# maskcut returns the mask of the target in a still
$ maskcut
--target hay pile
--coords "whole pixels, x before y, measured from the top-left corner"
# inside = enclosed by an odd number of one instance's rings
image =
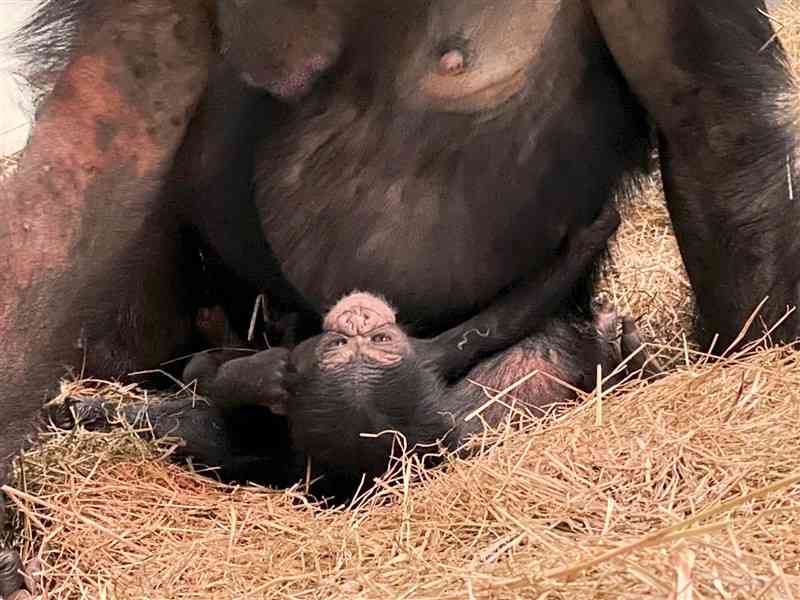
[[[647,182],[637,197],[621,205],[622,223],[610,252],[611,260],[604,270],[599,296],[611,302],[620,312],[635,317],[643,340],[667,347],[681,346],[692,328],[694,311],[692,292],[667,212],[660,180],[657,176]]]
[[[450,457],[445,467],[421,473],[408,459],[351,507],[326,511],[309,503],[300,488],[279,492],[253,487],[227,488],[166,461],[171,443],[146,444],[124,429],[106,435],[84,431],[52,433],[21,461],[20,477],[8,493],[16,504],[23,554],[44,563],[48,598],[138,598],[145,599],[298,597],[307,598],[637,598],[800,598],[800,355],[778,347],[712,364],[683,340],[692,315],[691,297],[656,181],[626,209],[626,220],[613,253],[614,264],[604,281],[605,292],[621,310],[638,316],[643,335],[679,361],[669,376],[650,384],[639,380],[588,398],[585,404],[553,420],[529,422],[523,429],[502,428],[475,441],[485,447],[481,457],[469,460]],[[142,399],[140,390],[92,381],[63,385],[62,394],[97,392],[116,399]],[[796,57],[800,55],[800,3],[786,1],[779,15],[784,39]]]
[[[476,441],[487,447],[480,459],[450,459],[446,468],[421,473],[407,460],[351,509],[323,510],[307,503],[300,489],[280,493],[251,487],[231,490],[162,460],[170,445],[146,445],[127,432],[58,434],[24,459],[24,480],[10,495],[19,505],[28,556],[38,555],[47,566],[51,598],[260,598],[264,597],[461,598],[633,598],[670,597],[790,598],[800,587],[800,355],[774,348],[747,359],[734,357],[725,364],[707,365],[701,360],[653,384],[632,382],[624,392],[596,398],[551,423],[531,422],[525,430],[505,429]],[[99,389],[111,398],[132,394],[118,386]]]

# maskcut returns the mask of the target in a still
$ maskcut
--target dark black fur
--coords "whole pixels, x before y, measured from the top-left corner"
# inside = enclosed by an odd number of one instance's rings
[[[496,393],[538,368],[559,377],[570,386],[587,391],[594,387],[597,365],[608,375],[619,363],[623,352],[630,350],[615,344],[616,324],[608,331],[601,331],[585,321],[555,319],[514,347],[487,360],[450,386],[442,377],[437,355],[431,355],[429,346],[411,337],[412,354],[396,365],[378,365],[367,360],[358,360],[333,370],[320,368],[320,335],[305,342],[293,352],[286,385],[290,391],[287,416],[293,445],[314,461],[321,473],[330,470],[349,475],[349,481],[359,481],[361,473],[376,477],[386,469],[392,452],[399,447],[394,432],[402,434],[402,443],[407,450],[431,454],[440,443],[451,450],[459,450],[468,435],[482,431],[485,426],[495,427],[510,415],[507,398],[484,411],[479,418],[464,420],[489,399],[482,385],[488,385]],[[511,395],[520,399],[516,410],[536,416],[544,415],[557,405],[575,399],[572,391],[543,377],[537,381],[536,390]],[[216,401],[223,403],[238,394],[238,385],[226,390],[217,389]],[[552,356],[558,356],[559,365],[552,364]],[[248,377],[255,378],[260,372],[252,371]]]
[[[177,156],[164,201],[151,208],[148,236],[130,248],[117,248],[121,257],[116,271],[98,274],[112,294],[134,298],[123,328],[115,310],[93,285],[80,290],[75,315],[91,309],[96,318],[64,329],[71,332],[85,325],[85,355],[41,336],[29,366],[48,364],[47,378],[57,379],[63,365],[85,365],[92,375],[117,376],[132,368],[152,368],[187,343],[166,327],[135,325],[157,315],[141,314],[142,307],[163,307],[163,314],[190,319],[193,307],[184,302],[189,281],[159,277],[159,254],[174,267],[182,228],[191,227],[249,287],[268,290],[285,312],[305,311],[311,321],[350,289],[378,289],[398,304],[400,318],[417,335],[434,335],[479,314],[516,283],[552,265],[567,232],[592,221],[615,192],[646,166],[651,147],[648,120],[657,126],[662,172],[670,213],[696,296],[706,341],[719,332],[718,349],[726,347],[765,294],[771,299],[761,316],[771,325],[798,297],[800,246],[796,231],[800,208],[788,191],[795,171],[796,113],[789,108],[794,89],[772,27],[759,0],[660,1],[597,0],[559,3],[545,40],[528,69],[525,91],[499,108],[475,114],[435,109],[414,84],[417,72],[409,72],[454,43],[486,48],[451,18],[472,6],[469,2],[358,1],[337,58],[306,95],[287,106],[244,87],[236,70],[221,64],[213,69],[207,95]],[[51,0],[24,33],[24,50],[33,57],[34,75],[50,75],[70,58],[73,32],[109,16],[99,2]],[[41,385],[23,389],[0,382],[0,459],[18,447],[20,422],[7,422],[2,411],[41,399]],[[589,313],[589,278],[564,305],[563,313]],[[794,340],[798,321],[795,314],[772,339]],[[513,23],[535,16],[500,10]],[[549,4],[521,3],[529,10],[545,10]],[[86,227],[104,227],[86,214]],[[60,298],[42,297],[41,303],[57,303]]]

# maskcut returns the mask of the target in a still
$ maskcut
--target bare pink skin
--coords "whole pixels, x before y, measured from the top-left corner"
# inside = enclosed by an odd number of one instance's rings
[[[452,75],[457,75],[461,73],[465,70],[466,62],[463,52],[454,49],[446,52],[441,56],[439,65],[441,74]]]
[[[323,327],[325,331],[341,333],[346,336],[363,335],[379,327],[389,324],[396,324],[396,313],[386,301],[374,295],[364,292],[353,292],[338,301],[325,317]]]
[[[339,58],[343,44],[343,32],[348,15],[357,4],[352,0],[329,0],[325,2],[310,0],[281,0],[269,2],[235,3],[231,2],[221,3],[218,20],[225,60],[235,69],[246,84],[269,93],[286,101],[296,101],[309,93],[320,75],[333,66]]]
[[[341,299],[326,315],[323,325],[327,339],[322,342],[322,356],[321,365],[324,370],[332,369],[349,363],[359,357],[365,358],[370,362],[382,365],[391,365],[399,362],[411,352],[410,344],[406,335],[396,323],[396,316],[394,311],[386,301],[369,293],[355,292]]]
[[[303,63],[293,71],[283,72],[276,76],[266,69],[261,73],[255,73],[248,71],[243,71],[241,75],[244,82],[253,87],[267,90],[274,95],[287,100],[296,99],[305,95],[310,91],[318,76],[328,68],[333,60],[321,54],[316,54],[308,58],[307,62]]]

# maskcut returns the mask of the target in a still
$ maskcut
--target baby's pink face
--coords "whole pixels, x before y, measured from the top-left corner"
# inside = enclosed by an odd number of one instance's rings
[[[383,300],[370,294],[358,292],[349,295],[338,302],[326,316],[323,326],[326,332],[320,344],[321,366],[324,371],[348,364],[359,358],[381,365],[391,365],[399,362],[411,352],[408,337],[396,323],[395,311]]]

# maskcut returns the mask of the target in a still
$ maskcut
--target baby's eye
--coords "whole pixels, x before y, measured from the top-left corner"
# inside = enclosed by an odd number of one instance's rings
[[[389,335],[381,333],[380,334],[376,334],[372,336],[371,340],[375,343],[384,343],[391,342],[392,338]]]
[[[334,339],[329,343],[329,347],[333,348],[340,347],[346,345],[347,341],[344,337],[338,337]]]

